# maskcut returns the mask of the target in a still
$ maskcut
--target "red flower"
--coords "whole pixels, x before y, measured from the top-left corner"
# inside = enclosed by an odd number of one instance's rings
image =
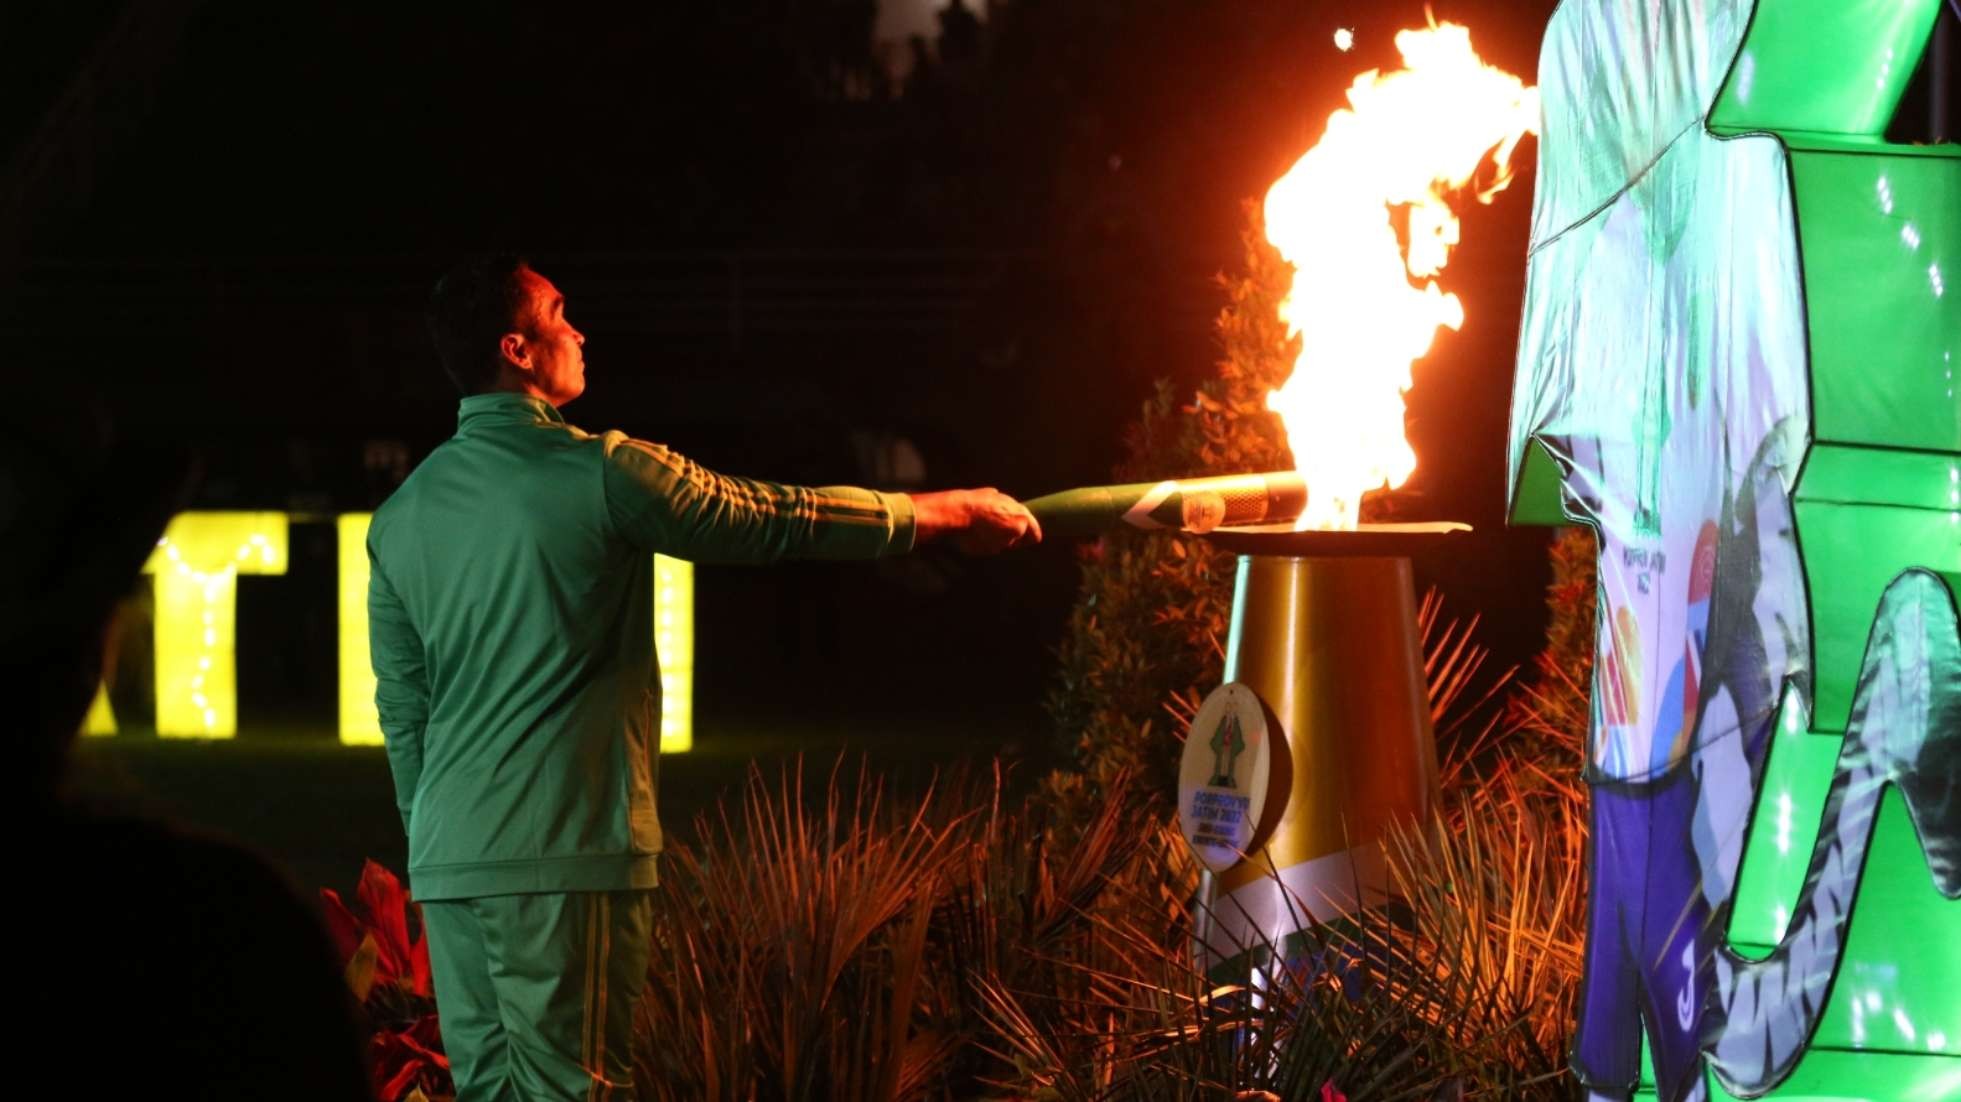
[[[400,1102],[414,1090],[420,1089],[424,1095],[444,1094],[451,1090],[448,1060],[442,1051],[437,1016],[431,1013],[400,1030],[384,1030],[376,1033],[370,1042],[375,1094],[379,1102]]]
[[[433,997],[428,950],[417,909],[417,936],[411,942],[408,918],[413,905],[397,877],[372,859],[366,863],[356,893],[364,914],[357,916],[332,889],[321,889],[328,928],[350,971],[349,979],[362,1001],[374,984],[405,988],[418,996]],[[373,946],[372,972],[363,984],[355,974],[357,961],[370,941]]]
[[[1319,1102],[1347,1102],[1347,1096],[1338,1090],[1330,1079],[1322,1085],[1319,1096]]]

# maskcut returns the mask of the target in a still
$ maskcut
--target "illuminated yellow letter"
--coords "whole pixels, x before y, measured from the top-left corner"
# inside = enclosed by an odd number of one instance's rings
[[[98,689],[83,724],[82,733],[87,736],[109,736],[117,733],[115,717],[104,685],[98,683]]]
[[[660,750],[665,753],[684,752],[692,748],[692,689],[694,666],[693,563],[658,555],[654,559],[654,629],[656,653],[660,669],[662,696]]]
[[[155,576],[156,725],[159,736],[226,738],[236,733],[235,615],[238,574],[284,574],[287,560],[287,517],[278,512],[187,512],[174,517],[144,569]]]
[[[338,730],[341,743],[351,745],[380,745],[383,741],[375,699],[376,680],[371,662],[367,597],[370,567],[365,544],[372,513],[341,514],[336,521],[338,541],[339,663],[339,707]]]

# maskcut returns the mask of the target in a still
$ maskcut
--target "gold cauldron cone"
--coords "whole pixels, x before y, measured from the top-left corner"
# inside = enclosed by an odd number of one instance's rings
[[[1391,825],[1427,818],[1435,798],[1435,751],[1409,559],[1382,555],[1243,554],[1239,557],[1224,679],[1252,688],[1264,705],[1276,758],[1265,809],[1243,859],[1210,878],[1204,939],[1215,961],[1267,944],[1284,949],[1288,936],[1307,926],[1383,901],[1387,886],[1379,844]],[[1270,542],[1293,548],[1316,546],[1311,532],[1279,539]],[[1411,535],[1424,543],[1435,534]]]

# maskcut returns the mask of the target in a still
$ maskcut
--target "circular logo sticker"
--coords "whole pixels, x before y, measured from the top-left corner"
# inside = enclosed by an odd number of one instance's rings
[[[1184,744],[1179,775],[1179,819],[1181,832],[1203,864],[1216,873],[1236,864],[1255,843],[1255,834],[1268,800],[1273,749],[1262,703],[1252,688],[1241,682],[1228,682],[1209,694],[1196,714]]]

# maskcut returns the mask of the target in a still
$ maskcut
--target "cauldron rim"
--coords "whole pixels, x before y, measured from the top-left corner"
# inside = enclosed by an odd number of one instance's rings
[[[1290,523],[1217,528],[1202,535],[1221,549],[1241,554],[1289,557],[1405,557],[1437,548],[1441,539],[1474,530],[1467,524],[1446,521],[1390,524],[1363,524],[1352,530],[1294,530]]]

